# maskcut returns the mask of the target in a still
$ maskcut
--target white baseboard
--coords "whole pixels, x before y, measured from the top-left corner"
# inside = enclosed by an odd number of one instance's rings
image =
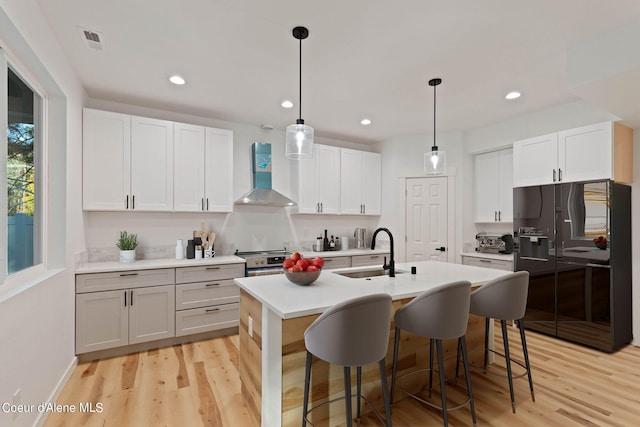
[[[74,356],[71,362],[63,375],[58,382],[56,386],[52,392],[49,397],[48,402],[55,402],[60,395],[64,387],[68,381],[78,364],[78,357]],[[39,413],[37,418],[33,425],[35,427],[42,427],[47,418],[47,414],[48,413],[44,412]]]

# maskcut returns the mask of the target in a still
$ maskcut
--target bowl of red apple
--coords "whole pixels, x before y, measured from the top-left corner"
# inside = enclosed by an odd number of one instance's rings
[[[606,238],[602,236],[600,236],[598,237],[593,239],[593,242],[596,247],[602,250],[606,250],[608,245],[608,242]]]
[[[303,258],[301,254],[297,252],[293,252],[290,257],[286,259],[283,263],[284,274],[289,281],[300,286],[306,286],[311,284],[320,276],[321,270],[324,265],[324,261],[322,257],[308,258]]]

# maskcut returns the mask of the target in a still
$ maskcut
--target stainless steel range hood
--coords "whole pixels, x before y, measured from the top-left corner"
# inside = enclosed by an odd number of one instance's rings
[[[255,142],[252,146],[252,157],[253,189],[234,202],[237,205],[271,206],[275,207],[296,206],[295,202],[276,191],[272,189],[271,158],[271,144],[267,143]]]

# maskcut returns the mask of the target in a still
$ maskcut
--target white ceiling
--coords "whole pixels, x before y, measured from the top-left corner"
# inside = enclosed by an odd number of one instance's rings
[[[91,97],[225,120],[284,128],[297,119],[299,42],[290,34],[293,26],[307,26],[311,35],[302,43],[302,116],[319,136],[364,143],[382,140],[397,135],[433,132],[433,90],[426,82],[436,76],[444,80],[437,90],[437,131],[467,130],[484,126],[577,99],[567,88],[566,49],[640,18],[640,0],[408,0],[394,1],[372,0],[68,0],[60,1],[38,0],[63,48]],[[102,34],[103,51],[92,50],[84,43],[80,28],[94,30]],[[178,88],[166,80],[175,73],[185,76],[187,84]],[[507,102],[503,96],[513,88],[524,92],[519,100]],[[283,99],[295,100],[296,106],[288,111],[279,106]],[[359,122],[365,116],[374,122],[365,128]]]

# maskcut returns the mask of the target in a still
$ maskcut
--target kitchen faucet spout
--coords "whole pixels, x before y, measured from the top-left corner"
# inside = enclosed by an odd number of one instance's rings
[[[375,248],[376,236],[380,231],[384,231],[388,234],[390,241],[390,260],[388,265],[386,262],[386,256],[385,261],[383,265],[383,270],[389,270],[389,277],[395,277],[395,272],[394,249],[394,243],[393,236],[389,229],[382,227],[375,230],[372,237],[371,248],[373,251]]]

